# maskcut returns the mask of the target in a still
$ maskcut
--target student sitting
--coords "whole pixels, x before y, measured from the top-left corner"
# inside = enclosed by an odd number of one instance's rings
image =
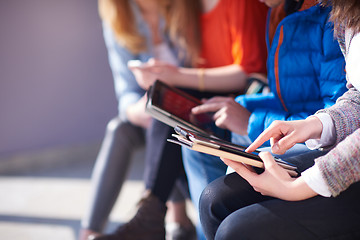
[[[269,139],[273,138],[272,147],[272,152],[281,154],[290,148],[293,144],[312,139],[308,144],[312,145],[316,143],[318,147],[332,148],[329,153],[315,160],[315,164],[307,170],[298,178],[292,178],[280,167],[276,164],[269,153],[261,154],[266,170],[261,174],[256,174],[241,164],[224,159],[225,163],[234,168],[237,172],[218,179],[212,183],[205,189],[201,198],[200,207],[201,218],[207,239],[311,239],[360,239],[360,181],[360,109],[360,2],[356,0],[323,0],[324,3],[333,5],[332,18],[336,24],[335,32],[346,59],[346,71],[349,89],[332,107],[320,111],[305,120],[274,123],[260,135],[247,150],[252,151]]]
[[[299,1],[285,0],[264,0],[268,5],[272,7],[267,27],[268,57],[267,65],[268,69],[268,81],[271,91],[269,95],[244,95],[237,98],[237,102],[230,98],[217,97],[209,100],[202,105],[194,109],[192,113],[215,112],[214,119],[217,126],[233,131],[233,142],[244,145],[248,145],[265,129],[275,120],[297,120],[304,119],[313,114],[319,109],[328,107],[334,104],[337,98],[346,91],[344,70],[344,59],[337,43],[333,36],[332,24],[328,22],[330,8],[325,8],[310,0]],[[227,166],[218,158],[183,148],[183,158],[185,170],[189,181],[190,194],[194,204],[198,207],[200,194],[207,185],[218,177],[225,175]],[[308,150],[305,145],[296,145],[295,155]],[[285,10],[284,17],[277,26],[278,17]],[[316,150],[315,154],[322,154]]]

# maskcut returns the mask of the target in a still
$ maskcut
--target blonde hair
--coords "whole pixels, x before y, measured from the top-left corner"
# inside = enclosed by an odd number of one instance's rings
[[[183,60],[190,65],[196,65],[199,55],[201,44],[200,24],[201,4],[200,0],[158,0],[159,4],[160,12],[166,20],[166,30],[168,31],[171,41],[182,49],[179,56],[180,60]],[[98,0],[99,12],[100,18],[110,26],[114,33],[116,40],[133,53],[136,54],[146,50],[146,41],[145,37],[141,35],[137,29],[134,15],[130,5],[130,0]]]

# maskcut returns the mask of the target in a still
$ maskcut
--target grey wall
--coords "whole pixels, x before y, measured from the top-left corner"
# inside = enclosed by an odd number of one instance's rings
[[[101,25],[97,10],[97,1],[93,0],[0,0],[0,156],[52,147],[86,143],[101,140],[103,136],[106,124],[117,113],[111,73],[107,61],[107,54],[102,36]]]

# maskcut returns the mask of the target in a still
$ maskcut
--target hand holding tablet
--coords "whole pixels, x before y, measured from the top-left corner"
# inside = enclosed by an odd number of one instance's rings
[[[210,136],[206,136],[178,126],[174,129],[177,134],[173,134],[176,140],[172,139],[168,139],[168,141],[177,144],[184,146],[196,151],[228,159],[246,164],[255,167],[260,168],[264,168],[264,163],[258,155],[259,151],[256,151],[252,153],[245,152],[246,147],[231,143],[224,140],[215,138]],[[298,173],[296,171],[296,166],[278,158],[274,157],[277,164],[285,169],[292,176],[298,176]]]

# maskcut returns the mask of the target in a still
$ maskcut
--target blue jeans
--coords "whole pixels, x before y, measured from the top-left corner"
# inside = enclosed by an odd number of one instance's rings
[[[182,147],[182,152],[184,168],[187,176],[190,194],[191,199],[197,211],[199,208],[199,201],[201,193],[206,186],[211,182],[216,179],[222,176],[226,173],[227,166],[217,157],[191,150],[185,147]],[[230,132],[226,130],[214,127],[214,133],[219,137],[226,140],[230,140]],[[197,224],[197,230],[198,240],[206,240],[201,227],[201,224]]]
[[[225,175],[227,167],[218,157],[212,156],[194,151],[183,147],[182,151],[185,171],[187,175],[189,187],[190,195],[192,201],[197,211],[199,208],[199,201],[201,193],[206,186],[211,182],[216,179],[224,175]],[[202,229],[200,224],[197,224],[197,230],[198,240],[205,240]]]

